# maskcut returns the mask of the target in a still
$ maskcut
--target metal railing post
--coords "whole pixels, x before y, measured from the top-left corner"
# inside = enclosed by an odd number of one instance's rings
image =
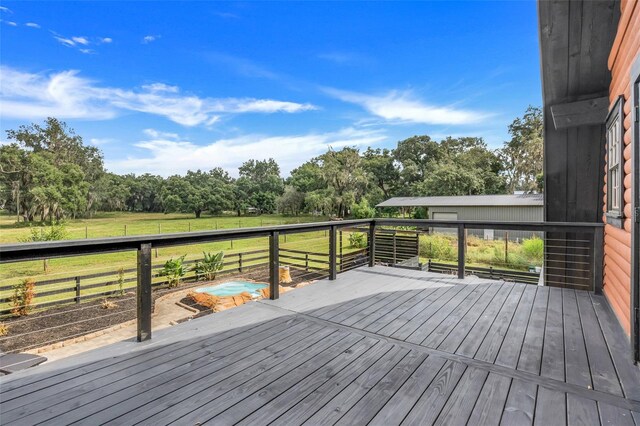
[[[458,278],[463,280],[465,276],[465,262],[466,240],[466,230],[464,224],[460,223],[458,226]]]
[[[270,295],[270,300],[275,300],[279,298],[279,231],[272,231],[269,238],[269,273]]]
[[[332,225],[329,229],[329,280],[335,280],[337,272],[336,251],[336,227]]]
[[[375,264],[375,257],[376,247],[375,240],[376,226],[375,222],[372,222],[369,227],[368,243],[369,255],[369,267],[373,267]]]
[[[598,227],[594,228],[593,241],[593,264],[592,268],[593,278],[593,287],[595,294],[602,294],[603,278],[603,262],[604,246],[603,248],[604,240],[604,228]]]
[[[151,335],[152,295],[151,287],[152,279],[152,265],[151,254],[152,256],[151,244],[146,243],[139,246],[137,253],[137,342],[141,342],[146,341],[151,339]]]

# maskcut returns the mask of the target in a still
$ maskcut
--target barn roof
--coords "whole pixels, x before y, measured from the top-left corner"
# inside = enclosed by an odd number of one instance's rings
[[[544,203],[544,198],[542,194],[519,194],[515,195],[477,195],[455,196],[412,197],[393,197],[377,205],[376,207],[425,207],[448,206],[538,206],[542,207]]]

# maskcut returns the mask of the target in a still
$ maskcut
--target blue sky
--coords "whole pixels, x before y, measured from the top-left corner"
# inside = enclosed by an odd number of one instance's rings
[[[69,123],[87,142],[101,147],[108,170],[120,173],[153,173],[165,175],[221,166],[235,175],[238,166],[247,159],[276,158],[285,175],[296,166],[331,147],[353,146],[394,147],[398,140],[427,133],[438,140],[446,136],[481,136],[495,149],[508,138],[507,125],[530,105],[541,105],[535,1],[509,2],[270,3],[168,2],[0,2],[0,127],[3,131],[53,115]]]

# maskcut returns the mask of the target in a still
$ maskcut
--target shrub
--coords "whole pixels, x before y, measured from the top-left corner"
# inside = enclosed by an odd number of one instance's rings
[[[354,203],[351,207],[351,214],[354,218],[359,219],[373,218],[376,216],[376,212],[375,208],[371,207],[367,199],[363,197],[360,203]]]
[[[118,305],[114,302],[107,299],[104,299],[101,303],[101,308],[104,309],[108,310],[117,308]]]
[[[166,261],[162,269],[159,274],[161,276],[166,276],[168,280],[169,287],[177,287],[180,282],[182,277],[186,274],[187,270],[183,264],[186,254],[174,260],[173,258]]]
[[[26,278],[12,288],[14,292],[11,298],[11,302],[13,306],[12,313],[15,316],[24,316],[29,314],[32,309],[32,305],[35,294],[35,281],[31,278]]]
[[[544,241],[540,238],[534,237],[529,239],[525,239],[522,243],[522,250],[525,256],[536,263],[541,264],[543,260],[544,252]]]
[[[120,267],[117,272],[117,281],[119,289],[119,293],[120,295],[124,295],[124,288],[125,272],[123,267]]]
[[[455,261],[457,258],[456,250],[454,248],[455,239],[441,235],[431,235],[420,239],[419,248],[419,255],[426,258],[444,261]]]
[[[351,248],[364,248],[367,246],[366,235],[363,233],[355,232],[351,232],[349,235],[349,244]]]
[[[30,230],[30,235],[27,237],[20,240],[23,242],[32,242],[53,241],[62,240],[66,238],[67,234],[66,229],[64,224],[58,224],[56,225],[52,225],[48,228],[44,227],[37,227],[39,228],[31,227]]]
[[[203,252],[204,257],[202,261],[197,262],[194,269],[198,277],[202,277],[206,280],[214,280],[218,271],[222,270],[224,266],[223,259],[224,261],[224,254],[221,250],[219,253],[215,254]]]

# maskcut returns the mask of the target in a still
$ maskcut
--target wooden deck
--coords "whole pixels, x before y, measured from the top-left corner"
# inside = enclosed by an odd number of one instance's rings
[[[630,362],[628,342],[603,297],[579,291],[467,278],[463,280],[438,274],[380,267],[358,269],[339,275],[337,281],[324,281],[282,295],[280,300],[257,302],[157,332],[150,343],[125,342],[0,379],[0,422],[5,425],[60,424],[227,424],[416,424],[541,424],[596,424],[627,425],[640,424],[640,370]]]

